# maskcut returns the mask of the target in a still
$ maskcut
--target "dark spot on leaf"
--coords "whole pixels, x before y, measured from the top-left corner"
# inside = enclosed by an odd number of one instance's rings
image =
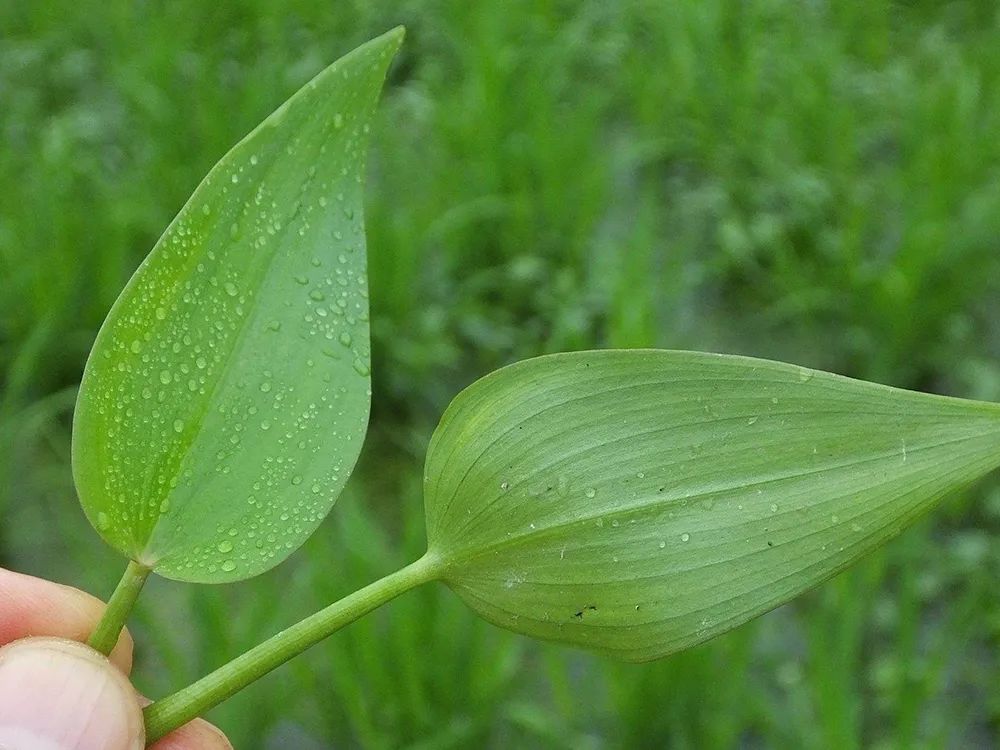
[[[596,611],[597,609],[596,605],[587,605],[581,610],[575,613],[574,612],[574,617],[582,619],[586,611]]]

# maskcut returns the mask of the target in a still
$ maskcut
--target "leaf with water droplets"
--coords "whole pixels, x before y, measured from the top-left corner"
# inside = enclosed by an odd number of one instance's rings
[[[212,582],[243,579],[274,566],[300,545],[328,512],[355,464],[367,427],[370,397],[366,256],[362,216],[362,182],[369,123],[390,61],[403,38],[398,28],[358,48],[319,74],[223,157],[199,186],[125,288],[102,327],[86,367],[74,419],[73,456],[74,477],[84,510],[103,538],[126,555],[173,579]]]
[[[902,530],[943,496],[1000,466],[1000,405],[914,393],[785,364],[741,357],[670,351],[602,351],[555,355],[524,361],[493,373],[462,392],[449,407],[431,441],[424,475],[429,549],[441,561],[444,579],[473,609],[492,622],[521,633],[593,649],[628,660],[648,660],[685,648],[732,628],[820,583]]]

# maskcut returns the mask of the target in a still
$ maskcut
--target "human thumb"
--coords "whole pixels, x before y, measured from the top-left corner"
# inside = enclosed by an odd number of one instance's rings
[[[80,643],[59,638],[35,637],[16,641],[0,649],[0,750],[141,750],[145,742],[141,710],[136,693],[126,677],[101,654]]]

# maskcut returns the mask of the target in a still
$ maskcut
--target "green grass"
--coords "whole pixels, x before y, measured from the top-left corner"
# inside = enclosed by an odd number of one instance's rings
[[[459,388],[498,365],[533,353],[598,346],[659,346],[722,350],[778,358],[908,387],[1000,401],[1000,18],[994,2],[644,2],[419,2],[156,4],[57,0],[0,7],[0,563],[109,594],[123,566],[85,525],[69,477],[69,426],[75,386],[97,327],[123,283],[203,175],[225,150],[320,68],[361,41],[398,23],[408,24],[408,41],[392,74],[373,142],[368,197],[375,391],[372,433],[358,474],[325,525],[291,561],[256,580],[219,589],[152,581],[136,617],[138,684],[154,697],[176,688],[306,613],[417,556],[423,542],[419,481],[424,447],[439,413]],[[709,644],[654,664],[622,665],[523,640],[480,622],[443,588],[414,592],[334,637],[213,712],[239,747],[647,747],[960,748],[1000,744],[1000,484],[994,479],[941,509],[872,559],[790,605]]]

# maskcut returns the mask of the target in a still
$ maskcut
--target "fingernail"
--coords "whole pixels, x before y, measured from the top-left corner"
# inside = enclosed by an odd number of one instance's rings
[[[0,648],[0,750],[142,750],[142,717],[135,694],[126,678],[101,655],[80,643],[54,638],[27,638]]]

